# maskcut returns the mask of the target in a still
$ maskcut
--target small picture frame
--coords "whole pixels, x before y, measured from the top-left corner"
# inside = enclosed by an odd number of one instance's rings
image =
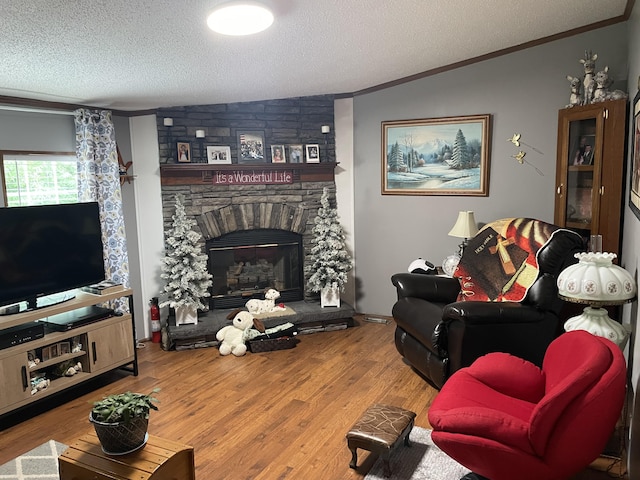
[[[52,358],[51,351],[51,347],[49,346],[47,347],[43,347],[42,349],[41,356],[41,360],[44,362],[49,360]]]
[[[69,354],[70,352],[70,342],[61,342],[58,344],[59,348],[59,354],[62,355]]]
[[[231,151],[230,146],[207,146],[207,156],[208,164],[232,164],[231,155]]]
[[[305,144],[306,150],[306,163],[319,163],[320,161],[319,146],[318,144],[307,144],[306,146]]]
[[[59,350],[59,346],[58,344],[54,344],[49,347],[50,351],[50,357],[53,358],[57,357],[60,355]]]
[[[304,152],[302,144],[292,144],[288,146],[289,152],[288,159],[289,163],[304,163]]]
[[[286,163],[285,149],[284,145],[272,145],[271,148],[271,155],[272,163]]]
[[[191,162],[191,147],[190,142],[177,142],[177,161],[180,163],[187,163]]]
[[[238,163],[243,164],[257,164],[266,162],[264,147],[264,132],[260,131],[243,131],[238,133]]]

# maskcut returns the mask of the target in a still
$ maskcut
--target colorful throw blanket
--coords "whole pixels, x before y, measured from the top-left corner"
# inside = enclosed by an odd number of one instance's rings
[[[462,289],[458,300],[489,301],[511,301],[518,302],[524,299],[529,289],[539,276],[537,253],[549,240],[558,227],[541,221],[528,218],[510,218],[495,221],[486,225],[480,231],[468,244],[454,274],[460,281]]]

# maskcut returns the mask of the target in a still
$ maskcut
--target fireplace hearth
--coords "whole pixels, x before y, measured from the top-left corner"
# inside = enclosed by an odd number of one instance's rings
[[[264,291],[268,288],[273,288],[281,292],[279,301],[288,302],[302,300],[304,295],[303,286],[304,277],[303,270],[303,248],[301,235],[290,231],[271,229],[256,229],[233,232],[207,241],[208,263],[209,273],[213,274],[213,283],[210,300],[210,309],[221,309],[241,307],[251,298],[263,298]]]

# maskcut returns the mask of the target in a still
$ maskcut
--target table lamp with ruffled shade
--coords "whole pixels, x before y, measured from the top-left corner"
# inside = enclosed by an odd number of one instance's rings
[[[601,307],[620,305],[630,302],[635,298],[637,289],[635,280],[626,270],[612,262],[618,256],[614,253],[587,252],[574,254],[579,262],[568,267],[560,273],[557,282],[559,297],[567,301],[587,305],[582,314],[568,319],[564,324],[565,331],[580,330],[585,330],[595,335],[610,339],[623,350],[628,339],[628,332],[621,324],[610,318],[606,309]]]

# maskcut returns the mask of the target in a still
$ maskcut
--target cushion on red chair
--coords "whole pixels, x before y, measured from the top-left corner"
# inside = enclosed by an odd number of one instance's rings
[[[506,353],[497,352],[490,355],[485,355],[474,362],[474,367],[470,374],[478,380],[497,391],[509,396],[531,402],[538,402],[545,393],[545,376],[541,369],[532,363]],[[514,376],[518,377],[518,381],[514,382]]]
[[[546,393],[534,410],[530,422],[530,440],[537,455],[544,456],[549,437],[556,424],[558,419],[565,411],[575,400],[578,396],[593,388],[601,379],[612,363],[612,355],[610,350],[603,342],[593,342],[593,337],[588,334],[561,338],[549,345],[543,364],[543,368],[546,374]],[[574,361],[567,362],[566,358],[570,358]]]
[[[498,440],[506,445],[533,453],[528,437],[529,419],[536,403],[506,395],[486,384],[475,376],[472,366],[461,369],[445,384],[447,388],[442,390],[436,397],[429,409],[429,420],[435,431],[454,431],[458,434],[475,436],[491,440]],[[512,362],[505,362],[509,356],[505,354],[490,354],[476,361],[482,360],[481,366],[485,373],[492,363],[496,366],[496,371],[500,371],[501,367]],[[519,382],[510,382],[514,385]],[[497,404],[500,408],[496,409]]]

